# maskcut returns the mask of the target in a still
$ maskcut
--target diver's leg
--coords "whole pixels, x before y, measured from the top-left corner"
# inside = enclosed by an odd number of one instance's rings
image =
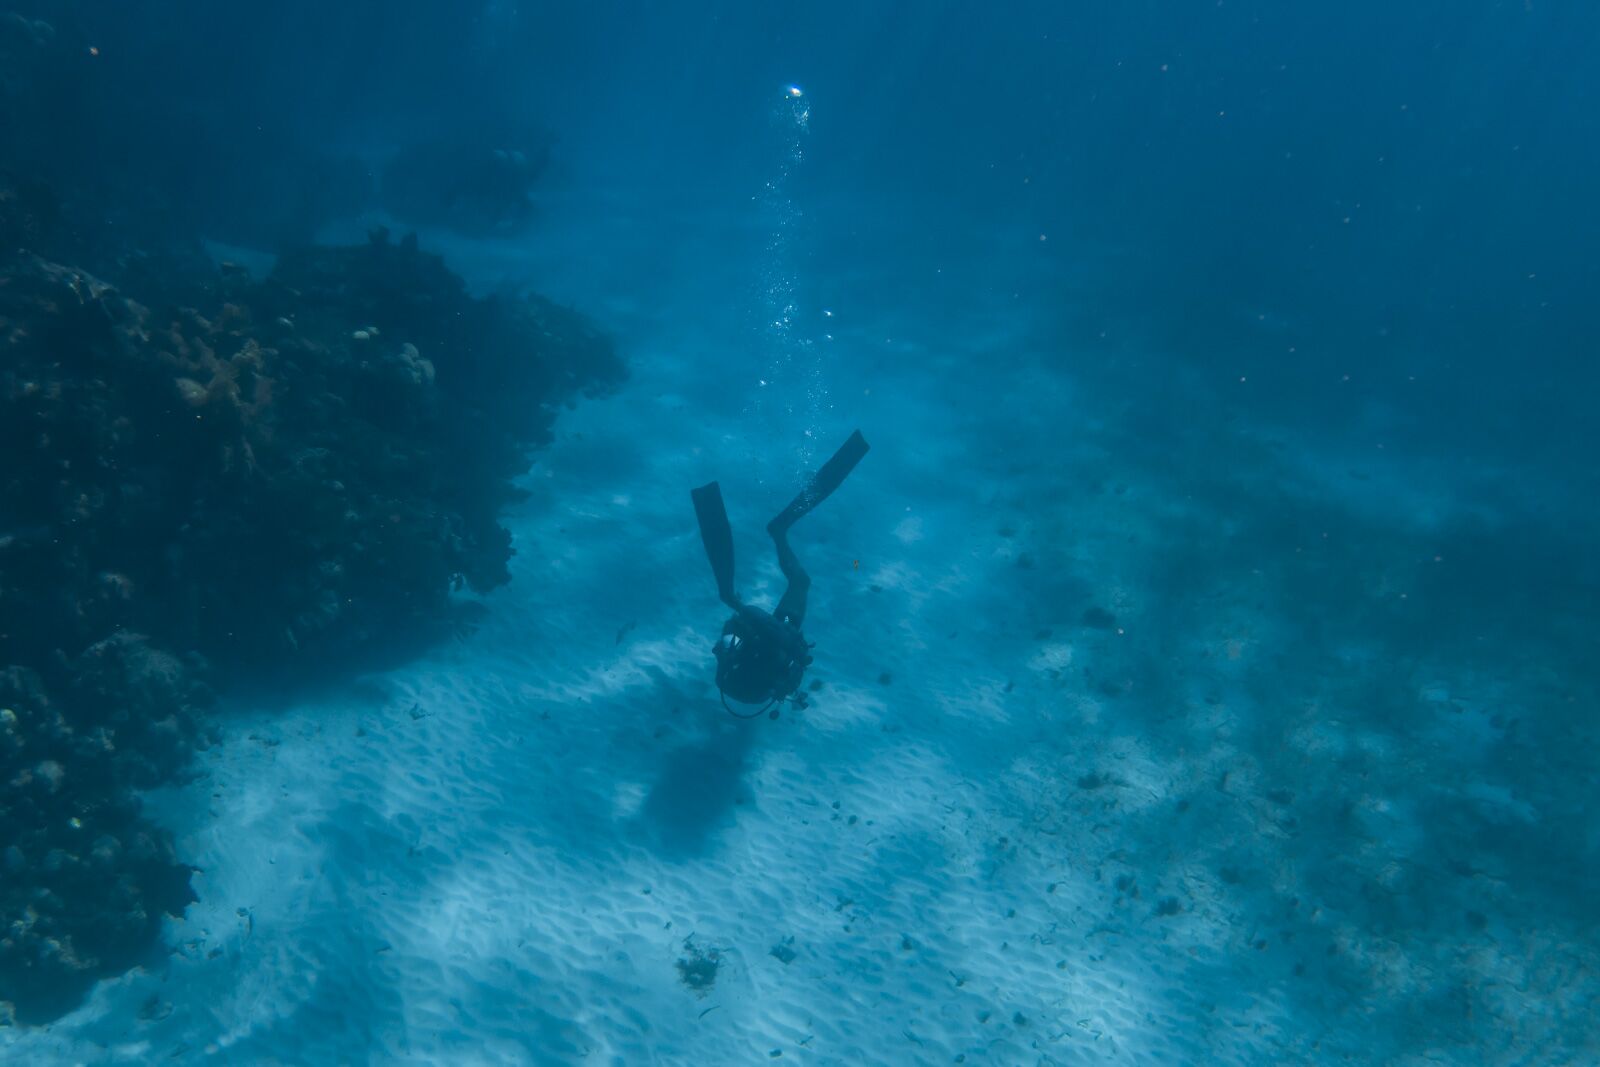
[[[788,542],[786,528],[772,529],[772,534],[777,550],[779,566],[789,583],[774,612],[776,617],[789,623],[799,629],[802,624],[806,608],[810,579]]]
[[[768,529],[776,538],[778,531],[786,530],[839,487],[854,467],[870,448],[859,431],[855,431],[831,458],[812,477],[785,509],[769,523]]]

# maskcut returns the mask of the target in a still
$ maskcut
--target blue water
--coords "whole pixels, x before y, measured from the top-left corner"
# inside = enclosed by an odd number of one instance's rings
[[[279,647],[270,685],[220,680],[188,762],[139,790],[197,896],[141,958],[47,1020],[0,1026],[0,1060],[20,1063],[1582,1064],[1600,1062],[1599,511],[1600,283],[1600,9],[1538,1],[1293,5],[1252,2],[537,5],[516,0],[117,4],[0,0],[11,64],[0,168],[47,183],[73,222],[48,255],[161,292],[129,249],[193,245],[264,278],[288,249],[413,234],[477,295],[514,302],[533,292],[580,313],[616,345],[627,379],[561,400],[514,493],[490,497],[514,548],[507,583],[452,593],[474,624],[310,667]],[[770,609],[785,587],[762,526],[856,427],[873,450],[791,538],[812,576],[806,706],[736,722],[717,700],[710,647],[723,618],[687,491],[716,478],[729,505],[743,596]]]

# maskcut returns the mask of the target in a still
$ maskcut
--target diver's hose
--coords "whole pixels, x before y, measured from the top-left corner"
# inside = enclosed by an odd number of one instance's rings
[[[760,717],[766,714],[776,705],[781,703],[781,699],[773,699],[752,714],[742,714],[732,709],[727,700],[725,692],[719,689],[719,696],[724,707],[728,714],[737,719],[748,720]]]

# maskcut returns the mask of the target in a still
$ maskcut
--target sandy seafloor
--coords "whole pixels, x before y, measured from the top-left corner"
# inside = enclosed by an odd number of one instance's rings
[[[1071,371],[1079,357],[1038,352],[1005,273],[1030,233],[984,235],[995,263],[868,262],[820,281],[764,243],[759,227],[705,218],[652,223],[610,204],[610,230],[553,222],[525,245],[450,246],[450,261],[482,287],[522,280],[588,311],[617,334],[633,371],[621,392],[565,412],[514,513],[514,582],[486,598],[483,624],[418,662],[285,708],[229,709],[191,784],[151,799],[194,864],[200,902],[168,929],[171,957],[99,988],[85,1007],[48,1029],[0,1036],[6,1063],[875,1064],[1563,1063],[1600,1055],[1584,1021],[1597,985],[1593,943],[1503,919],[1473,895],[1514,906],[1519,898],[1491,876],[1445,879],[1403,932],[1362,930],[1365,913],[1304,889],[1320,847],[1298,838],[1285,778],[1313,796],[1356,757],[1346,832],[1327,846],[1382,893],[1426,829],[1418,812],[1442,795],[1513,834],[1568,798],[1481,777],[1475,750],[1494,741],[1490,711],[1518,681],[1490,663],[1439,662],[1407,677],[1410,699],[1438,721],[1393,737],[1339,702],[1273,707],[1276,635],[1297,606],[1269,580],[1213,585],[1181,635],[1162,623],[1173,537],[1239,521],[1217,499],[1179,493]],[[815,578],[807,633],[817,644],[813,704],[774,721],[730,722],[710,686],[708,644],[722,619],[688,506],[687,488],[720,477],[737,534],[742,589],[769,604],[780,589],[762,524],[792,493],[813,430],[813,462],[859,424],[875,448],[841,492],[794,532]],[[1223,478],[1352,515],[1403,513],[1420,530],[1469,505],[1444,472],[1407,470],[1401,457],[1324,455],[1296,441],[1262,446],[1237,426]],[[983,281],[967,303],[928,317],[891,296],[946,268]],[[793,283],[807,303],[806,347],[763,329],[764,301]],[[719,962],[710,988],[691,989],[678,965],[700,953]],[[1265,717],[1291,719],[1268,749],[1249,741]],[[1441,987],[1477,982],[1466,1008]],[[1357,673],[1367,651],[1330,649]],[[1224,447],[1175,433],[1173,449]]]

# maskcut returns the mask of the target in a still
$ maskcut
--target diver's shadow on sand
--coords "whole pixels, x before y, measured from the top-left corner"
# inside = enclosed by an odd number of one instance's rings
[[[719,829],[732,822],[734,809],[751,797],[742,779],[753,734],[744,724],[729,722],[715,724],[706,736],[668,752],[659,775],[640,810],[639,821],[659,851],[670,857],[683,858],[704,854]]]

